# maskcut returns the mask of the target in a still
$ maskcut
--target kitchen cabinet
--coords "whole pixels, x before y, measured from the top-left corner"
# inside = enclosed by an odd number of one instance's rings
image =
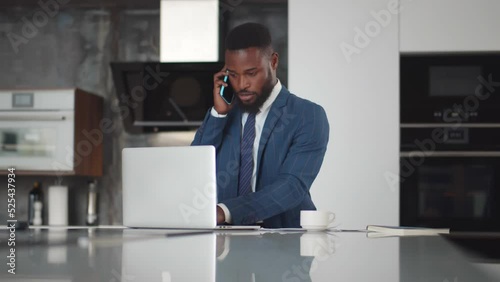
[[[400,52],[405,53],[430,52],[463,52],[486,51],[500,51],[500,38],[497,33],[500,28],[500,18],[497,13],[500,9],[500,1],[494,0],[442,0],[438,1],[428,0],[400,0]]]

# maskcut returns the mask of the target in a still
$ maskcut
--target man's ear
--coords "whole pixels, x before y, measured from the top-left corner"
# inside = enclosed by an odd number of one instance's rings
[[[277,52],[273,52],[271,56],[271,66],[273,70],[276,70],[278,66],[279,60],[279,54]]]

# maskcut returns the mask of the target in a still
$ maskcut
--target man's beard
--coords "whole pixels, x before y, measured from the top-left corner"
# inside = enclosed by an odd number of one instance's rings
[[[261,90],[261,94],[259,97],[256,92],[240,91],[242,92],[237,93],[235,98],[236,98],[238,106],[245,112],[251,113],[255,113],[255,114],[259,112],[260,108],[268,99],[271,95],[271,93],[274,87],[274,83],[271,77],[268,82],[264,84],[264,85]],[[239,95],[239,94],[243,92],[246,93],[250,93],[254,95],[256,95],[256,99],[254,103],[248,105],[241,102]]]

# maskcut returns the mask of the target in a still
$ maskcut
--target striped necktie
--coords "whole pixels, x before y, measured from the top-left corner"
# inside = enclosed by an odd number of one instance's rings
[[[239,185],[238,190],[238,195],[242,196],[252,192],[251,181],[253,173],[254,162],[253,157],[253,148],[255,137],[255,113],[250,113],[245,124],[244,129],[243,135],[241,140],[240,155]]]

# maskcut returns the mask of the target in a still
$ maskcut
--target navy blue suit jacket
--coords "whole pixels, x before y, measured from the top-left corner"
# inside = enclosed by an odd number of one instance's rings
[[[266,119],[259,144],[257,163],[257,175],[255,192],[242,196],[237,196],[240,152],[241,130],[242,132],[241,119],[242,111],[236,106],[223,118],[214,117],[208,112],[201,127],[197,131],[192,145],[214,145],[217,153],[217,197],[219,203],[224,203],[230,211],[233,224],[240,225],[251,224],[263,220],[263,226],[270,228],[300,227],[300,210],[316,210],[312,201],[309,190],[321,167],[329,138],[329,125],[324,109],[320,106],[292,94],[283,86],[272,106]]]

